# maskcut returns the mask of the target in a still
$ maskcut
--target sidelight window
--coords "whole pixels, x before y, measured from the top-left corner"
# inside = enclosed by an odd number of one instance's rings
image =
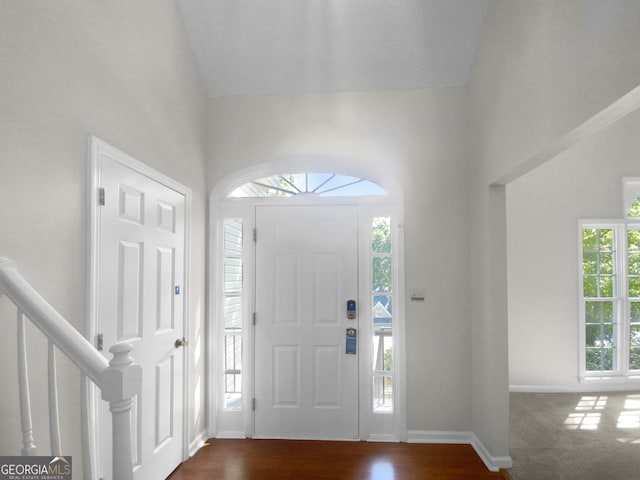
[[[371,240],[371,297],[373,332],[372,340],[373,364],[373,410],[378,413],[393,412],[393,390],[394,386],[393,363],[393,295],[392,268],[393,256],[392,247],[391,224],[389,217],[375,217],[372,223]]]
[[[242,364],[243,332],[244,273],[243,268],[243,224],[241,219],[225,219],[223,226],[224,244],[224,274],[223,287],[224,311],[224,410],[240,410],[242,403]]]

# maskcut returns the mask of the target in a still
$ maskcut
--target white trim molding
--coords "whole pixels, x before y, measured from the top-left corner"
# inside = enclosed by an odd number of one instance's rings
[[[220,264],[223,218],[241,218],[247,226],[255,226],[255,207],[259,205],[273,205],[284,206],[353,205],[358,207],[360,236],[359,255],[360,281],[358,285],[362,318],[366,317],[367,302],[363,302],[364,292],[370,292],[370,286],[366,289],[363,281],[371,276],[365,273],[365,267],[371,261],[365,254],[371,250],[367,239],[372,217],[389,216],[394,224],[393,232],[394,254],[394,294],[400,299],[404,299],[404,263],[403,192],[401,184],[388,174],[355,164],[345,159],[331,159],[315,157],[297,157],[276,160],[240,170],[218,181],[210,193],[209,256],[210,281],[208,294],[210,305],[222,305],[220,298],[221,273],[218,269]],[[254,436],[251,401],[253,397],[253,329],[249,315],[253,310],[254,287],[253,268],[254,257],[253,246],[248,244],[245,269],[247,273],[245,294],[246,302],[244,325],[246,347],[243,362],[243,407],[241,411],[226,411],[221,407],[223,382],[218,374],[222,371],[220,349],[208,348],[208,385],[209,399],[207,405],[209,436],[213,438],[242,438]],[[406,440],[407,398],[404,311],[402,302],[395,302],[394,307],[394,348],[397,356],[394,360],[394,409],[392,414],[372,413],[371,367],[366,363],[372,356],[364,354],[367,345],[360,346],[359,411],[359,439],[367,441],[396,442]],[[228,194],[240,185],[259,178],[282,173],[301,173],[315,171],[329,172],[355,176],[377,183],[389,193],[385,196],[321,197],[302,195],[281,198],[228,198]],[[208,346],[221,345],[222,310],[209,308]],[[361,323],[360,339],[369,334]]]
[[[221,431],[223,432],[218,432],[215,437],[215,438],[220,439],[243,439],[247,438],[247,435],[242,431]]]
[[[191,458],[205,445],[208,438],[206,434],[206,431],[202,431],[189,443],[188,448],[188,457]]]
[[[621,391],[640,390],[640,378],[636,377],[630,378],[618,378],[612,377],[610,378],[586,378],[581,380],[579,384],[565,385],[509,385],[509,391],[515,393],[578,393],[601,392],[612,392]]]
[[[472,446],[482,461],[490,471],[495,472],[512,466],[512,460],[510,456],[493,456],[480,440],[475,433],[471,432],[445,431],[427,431],[413,430],[408,432],[408,443],[452,444],[468,444]]]

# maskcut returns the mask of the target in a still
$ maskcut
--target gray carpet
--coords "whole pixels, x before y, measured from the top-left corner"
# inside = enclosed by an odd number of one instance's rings
[[[508,471],[514,480],[640,480],[640,391],[579,394],[553,393],[510,393],[510,445],[513,467]]]

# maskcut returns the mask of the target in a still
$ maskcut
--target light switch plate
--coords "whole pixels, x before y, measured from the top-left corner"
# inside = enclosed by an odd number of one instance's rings
[[[410,293],[411,301],[424,301],[425,299],[425,289],[422,289],[414,288],[410,290]]]

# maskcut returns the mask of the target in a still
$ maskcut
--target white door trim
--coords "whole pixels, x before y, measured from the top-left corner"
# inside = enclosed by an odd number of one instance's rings
[[[90,135],[88,139],[88,196],[89,203],[88,216],[88,269],[87,276],[89,288],[86,309],[85,337],[94,345],[96,344],[97,324],[99,257],[100,200],[101,172],[99,161],[100,153],[108,152],[111,159],[183,195],[185,199],[184,266],[183,338],[189,338],[189,294],[190,248],[191,189],[163,174],[94,136]],[[93,405],[100,395],[97,388],[88,378],[83,383],[83,396],[82,429],[85,442],[85,449],[83,460],[85,474],[91,480],[98,480],[97,461],[97,414]],[[181,349],[184,356],[183,393],[183,405],[182,432],[183,436],[182,461],[188,459],[188,419],[189,391],[188,387],[189,365],[187,349]]]
[[[369,395],[361,395],[360,410],[360,435],[363,440],[405,441],[407,437],[406,382],[406,354],[404,303],[405,299],[404,268],[403,197],[401,186],[391,178],[371,177],[361,168],[345,168],[345,162],[328,165],[325,158],[318,161],[306,159],[298,160],[293,168],[291,158],[247,169],[243,169],[220,182],[213,188],[210,197],[209,262],[210,277],[208,302],[212,307],[220,304],[219,287],[220,283],[218,263],[220,258],[221,224],[223,218],[241,217],[250,223],[252,229],[255,225],[255,205],[356,205],[365,215],[392,216],[395,226],[394,242],[397,247],[394,264],[395,295],[404,301],[398,302],[397,322],[394,326],[394,335],[398,340],[399,348],[395,362],[396,390],[395,394],[396,406],[392,419],[393,433],[389,435],[380,435],[368,428],[371,422],[370,406],[367,402]],[[386,188],[389,193],[386,197],[311,198],[306,196],[283,198],[227,198],[228,194],[241,184],[261,176],[267,176],[288,171],[313,171],[314,167],[318,171],[331,171],[353,175],[372,180]],[[252,436],[252,415],[244,415],[242,422],[234,423],[243,426],[229,430],[217,420],[222,386],[217,374],[220,369],[221,355],[218,348],[222,342],[219,324],[220,319],[215,308],[210,308],[208,315],[208,363],[211,367],[208,376],[208,399],[207,408],[209,437],[232,438]],[[365,354],[365,349],[361,348],[360,391],[365,393],[369,384],[364,378],[367,374]],[[254,297],[253,258],[249,258],[251,264],[246,269],[248,274],[246,295]],[[252,381],[243,385],[243,408],[249,411],[253,387]],[[249,351],[253,356],[253,330],[247,317],[246,322],[246,347],[242,350]],[[253,358],[243,357],[243,377],[253,378],[251,367]],[[359,227],[360,231],[368,227],[361,221]],[[361,321],[360,329],[364,338],[365,330]],[[360,243],[360,252],[365,252],[366,247]],[[359,253],[359,262],[363,261],[363,253]]]

